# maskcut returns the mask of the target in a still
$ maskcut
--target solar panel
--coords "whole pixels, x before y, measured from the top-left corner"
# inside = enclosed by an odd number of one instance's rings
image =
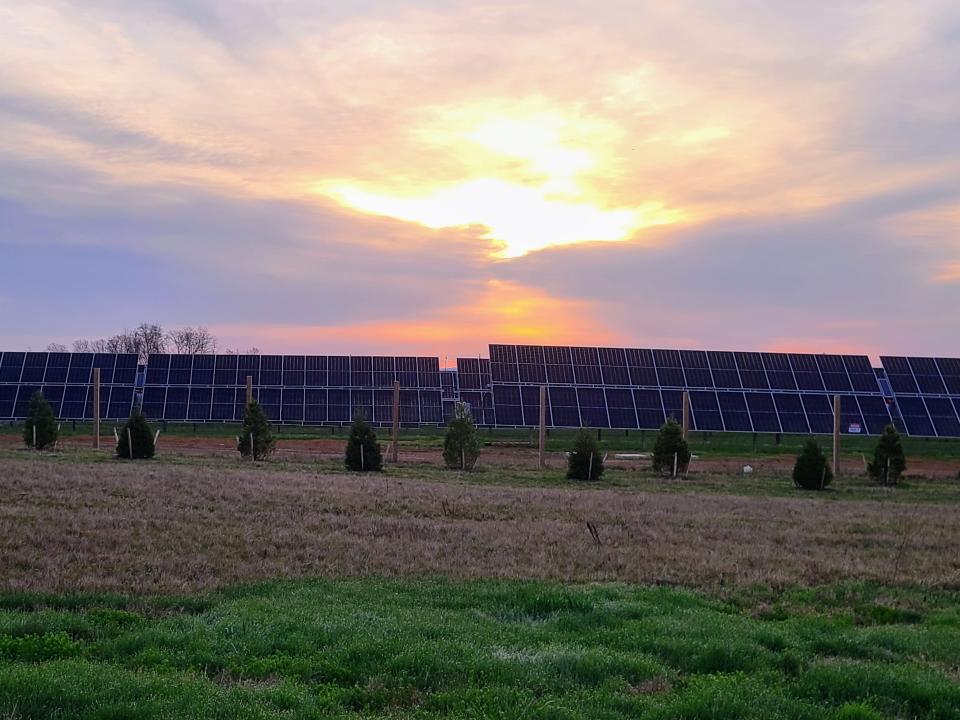
[[[45,374],[47,359],[47,353],[33,352],[28,352],[25,356],[20,382],[25,383],[42,383]]]
[[[44,383],[66,383],[70,365],[71,353],[50,353],[48,357],[46,372],[43,379]]]
[[[954,404],[949,398],[941,397],[927,397],[923,400],[937,435],[941,437],[960,437],[960,424]]]
[[[24,360],[26,353],[18,352],[4,352],[0,358],[0,383],[19,383],[21,378]]]
[[[541,385],[546,382],[546,374],[543,347],[521,345],[517,346],[518,368],[518,375],[520,383],[529,383]]]
[[[14,417],[14,411],[18,389],[17,385],[0,385],[0,418],[9,419]]]
[[[743,387],[736,364],[736,360],[732,352],[716,351],[709,351],[707,355],[714,383],[717,388],[739,389]]]
[[[680,356],[681,362],[686,380],[687,387],[694,388],[711,388],[715,387],[706,352],[702,351],[680,350]]]
[[[793,370],[798,390],[805,391],[824,391],[825,387],[816,358],[816,356],[807,354],[790,354],[790,363]]]
[[[657,369],[657,376],[659,385],[663,387],[686,387],[686,382],[680,359],[680,353],[676,350],[666,350],[654,349],[653,354],[654,362]]]
[[[600,369],[598,349],[585,347],[571,347],[571,354],[575,383],[579,385],[601,385],[603,381]]]
[[[585,427],[600,428],[610,427],[608,412],[603,388],[579,387],[577,391],[578,402],[580,410],[581,421]]]
[[[633,393],[639,428],[644,429],[653,429],[660,428],[666,420],[660,391],[655,389],[635,389]]]
[[[195,386],[207,386],[214,384],[215,368],[215,361],[216,359],[214,355],[197,355],[193,357],[191,377],[190,383]]]
[[[769,389],[770,385],[765,372],[762,359],[761,354],[757,352],[736,352],[734,355],[736,360],[742,386],[746,389]]]
[[[838,355],[817,355],[816,358],[826,390],[830,392],[838,392],[842,393],[852,391],[852,387],[844,365],[842,357]]]
[[[724,431],[723,418],[721,414],[716,392],[712,391],[699,391],[695,390],[690,392],[690,406],[692,418],[692,426],[696,429],[702,431]]]
[[[239,356],[235,355],[216,355],[215,359],[214,384],[220,386],[234,386],[238,384],[245,385],[245,378],[241,378],[238,383],[238,376]],[[151,356],[150,361],[151,366],[153,361]],[[232,410],[230,414],[232,417]]]
[[[600,363],[602,380],[603,384],[610,386],[630,386],[630,378],[624,349],[614,348],[599,348],[598,352]]]
[[[718,392],[717,397],[726,431],[750,432],[753,428],[743,392]]]
[[[778,433],[782,431],[772,393],[766,393],[746,392],[745,397],[753,428],[755,432],[765,432]]]
[[[774,393],[773,398],[783,432],[788,433],[805,434],[811,432],[806,416],[801,399],[799,394],[787,393]],[[881,403],[883,399],[878,398]]]
[[[762,353],[761,358],[771,389],[778,390],[797,390],[797,385],[791,365],[789,355],[784,353]]]
[[[632,392],[629,388],[606,388],[605,393],[610,427],[630,429],[638,428],[639,425]]]
[[[949,394],[960,397],[960,359],[950,358],[937,358],[936,361],[947,390]]]

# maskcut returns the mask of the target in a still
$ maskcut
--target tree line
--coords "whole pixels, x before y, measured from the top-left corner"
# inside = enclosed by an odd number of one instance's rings
[[[133,330],[125,329],[121,332],[106,338],[94,339],[78,339],[73,341],[71,348],[73,352],[119,353],[132,353],[144,356],[173,352],[177,354],[212,354],[217,352],[218,342],[216,336],[203,326],[189,326],[167,330],[162,325],[150,323],[142,323]],[[68,352],[67,346],[60,343],[49,343],[45,349],[49,352]],[[259,348],[254,347],[247,350],[245,354],[260,354]],[[225,349],[223,354],[240,354],[239,349]]]

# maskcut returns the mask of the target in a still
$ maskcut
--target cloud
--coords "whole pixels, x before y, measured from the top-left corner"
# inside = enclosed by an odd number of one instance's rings
[[[943,310],[956,304],[960,101],[953,84],[960,11],[951,0],[825,3],[700,1],[505,3],[281,0],[268,9],[223,0],[132,3],[94,0],[80,13],[67,1],[13,2],[0,5],[0,242],[12,275],[9,337],[26,337],[27,280],[41,267],[51,289],[43,302],[51,332],[100,335],[155,311],[170,323],[195,322],[267,333],[273,323],[297,329],[270,334],[278,344],[330,339],[339,342],[476,345],[467,331],[578,341],[685,345],[933,348],[956,355],[957,319]],[[537,299],[515,307],[522,322],[511,327],[497,311],[513,297]],[[568,330],[558,315],[577,318]]]

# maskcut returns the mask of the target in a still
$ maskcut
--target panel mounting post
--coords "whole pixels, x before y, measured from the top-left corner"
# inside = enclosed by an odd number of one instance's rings
[[[393,390],[392,436],[392,461],[397,464],[399,457],[399,438],[400,416],[400,382],[395,380]]]
[[[92,381],[92,389],[93,393],[92,404],[93,426],[93,449],[100,449],[100,439],[101,417],[100,401],[101,389],[101,368],[93,368]]]
[[[546,429],[546,386],[540,386],[539,430],[539,445],[538,466],[541,470],[545,468],[545,451]]]
[[[246,405],[249,406],[253,401],[253,378],[251,374],[246,377]]]
[[[833,410],[834,414],[833,441],[833,459],[832,468],[834,476],[839,475],[840,463],[839,457],[840,449],[841,421],[841,395],[834,395],[834,406]]]

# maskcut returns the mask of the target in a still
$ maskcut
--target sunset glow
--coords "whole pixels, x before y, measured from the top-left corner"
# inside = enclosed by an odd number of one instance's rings
[[[960,300],[960,192],[955,127],[960,105],[955,86],[956,44],[945,29],[960,25],[960,9],[948,0],[807,5],[785,1],[731,8],[706,2],[460,4],[410,3],[239,5],[200,0],[178,3],[86,2],[83,14],[59,0],[11,1],[0,4],[0,235],[9,282],[0,291],[6,345],[18,348],[105,334],[151,319],[171,325],[204,323],[222,329],[222,343],[284,349],[401,352],[410,347],[443,355],[476,350],[476,339],[654,346],[887,350],[894,336],[914,352],[956,355]],[[78,319],[64,317],[62,301],[26,306],[36,269],[75,306]],[[53,318],[42,338],[25,318],[39,312]]]

